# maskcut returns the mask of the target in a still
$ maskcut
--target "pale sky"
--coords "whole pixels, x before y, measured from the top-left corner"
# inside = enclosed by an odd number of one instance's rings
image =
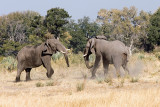
[[[154,13],[160,6],[160,0],[0,0],[0,16],[9,14],[9,13],[17,11],[23,11],[30,10],[35,11],[39,13],[44,17],[49,9],[57,7],[64,8],[74,20],[80,19],[84,17],[84,16],[88,16],[92,19],[90,20],[96,20],[97,15],[99,10],[103,8],[106,9],[114,9],[112,8],[118,9],[122,9],[123,7],[127,7],[134,6],[139,10],[137,11],[143,10],[147,12],[151,12]]]

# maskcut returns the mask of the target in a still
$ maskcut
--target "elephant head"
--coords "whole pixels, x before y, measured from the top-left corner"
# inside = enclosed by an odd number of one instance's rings
[[[67,66],[69,67],[69,63],[68,59],[67,50],[64,46],[63,44],[62,46],[62,44],[59,40],[55,39],[48,39],[44,44],[44,46],[42,52],[43,55],[52,55],[52,54],[57,52],[58,51],[63,53],[66,61]]]
[[[87,43],[84,51],[84,56],[83,54],[85,62],[87,68],[89,69],[93,67],[93,65],[90,66],[89,63],[89,56],[94,53],[95,53],[95,50],[96,38],[93,38],[89,39]]]

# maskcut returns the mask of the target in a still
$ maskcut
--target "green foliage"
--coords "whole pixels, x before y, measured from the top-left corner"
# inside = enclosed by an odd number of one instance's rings
[[[17,53],[23,46],[33,44],[31,45],[36,45],[41,43],[47,39],[55,37],[59,37],[60,41],[67,47],[73,49],[73,52],[76,53],[83,52],[88,38],[93,37],[98,35],[102,35],[106,36],[108,40],[113,40],[117,39],[123,42],[128,46],[131,44],[131,40],[134,40],[133,46],[139,49],[143,49],[146,51],[151,51],[154,49],[154,45],[160,45],[160,8],[152,15],[149,13],[143,11],[137,12],[137,9],[133,6],[129,8],[125,7],[121,10],[115,9],[108,10],[102,9],[98,12],[97,21],[91,21],[89,17],[85,17],[81,19],[79,19],[77,23],[73,20],[69,20],[71,16],[69,16],[68,12],[63,9],[59,8],[52,8],[47,11],[47,15],[44,17],[38,13],[33,11],[15,12],[11,13],[7,15],[0,16],[0,55],[6,56],[10,55],[14,56],[18,54]]]
[[[8,56],[16,56],[16,55],[18,52],[25,44],[22,45],[18,42],[13,41],[5,40],[3,46],[2,46],[4,50],[4,55],[6,56],[10,55]]]
[[[133,6],[129,8],[125,7],[121,10],[115,9],[108,10],[104,9],[101,9],[98,13],[97,21],[102,25],[102,29],[101,30],[102,34],[106,36],[108,40],[117,40],[117,39],[123,42],[128,46],[132,43],[131,42],[132,38],[134,41],[134,46],[140,49],[144,49],[149,45],[147,42],[147,38],[149,22],[150,14],[143,11],[139,11],[141,12],[138,14],[137,13],[137,9]]]
[[[64,9],[56,8],[51,8],[51,9],[47,11],[47,14],[45,18],[45,25],[50,33],[53,34],[55,34],[56,38],[61,36],[65,31],[65,29],[64,24],[65,26],[68,22],[67,18],[68,18],[70,17],[68,13],[68,11],[67,13]]]
[[[158,52],[156,52],[155,55],[155,57],[159,59],[160,61],[160,53]]]
[[[90,22],[90,18],[88,17],[84,17],[83,19],[79,19],[78,22],[79,23],[75,23],[72,19],[68,25],[67,23],[67,29],[72,37],[72,40],[71,38],[69,48],[72,48],[74,53],[78,53],[79,51],[83,52],[87,41],[87,38],[89,38],[100,34],[100,27],[97,23],[93,22]]]
[[[84,60],[83,55],[80,51],[79,54],[76,54],[72,53],[69,57],[71,64],[80,64],[84,63]]]
[[[142,60],[143,59],[146,57],[142,54],[141,54],[137,57]]]
[[[33,45],[41,44],[42,42],[42,41],[38,36],[34,35],[30,35],[28,39],[29,43]]]
[[[59,52],[57,53],[52,55],[52,58],[54,62],[55,62],[61,58],[62,56],[63,58],[63,54]]]
[[[153,45],[158,45],[159,47],[160,43],[160,8],[151,16],[150,21],[149,31],[148,38],[148,45],[149,43],[152,47],[150,50],[154,50],[153,49]]]
[[[17,62],[16,59],[10,56],[8,57],[3,57],[2,62],[1,60],[1,64],[5,67],[4,68],[10,71],[14,70],[17,66]]]
[[[43,36],[46,31],[46,30],[43,26],[43,17],[40,16],[39,13],[31,11],[27,11],[23,12],[14,12],[9,14],[5,16],[0,17],[0,54],[4,56],[13,55],[15,56],[20,49],[24,46],[30,44],[36,44],[38,41],[38,43],[43,40]]]

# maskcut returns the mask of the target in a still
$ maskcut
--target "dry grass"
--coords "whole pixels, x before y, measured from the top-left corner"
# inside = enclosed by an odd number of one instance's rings
[[[103,69],[101,65],[96,74],[98,78],[94,79],[95,80],[90,79],[91,74],[89,70],[85,66],[81,58],[76,62],[76,56],[70,58],[71,63],[71,67],[67,68],[63,58],[61,58],[55,62],[52,61],[52,66],[55,72],[51,79],[46,78],[46,71],[43,67],[39,67],[35,69],[33,69],[31,73],[31,77],[32,81],[26,82],[25,79],[25,72],[22,73],[21,78],[22,81],[18,83],[14,82],[16,74],[15,69],[13,72],[9,72],[4,68],[2,64],[0,65],[1,69],[0,74],[0,107],[38,107],[36,106],[43,107],[54,107],[52,106],[59,107],[93,107],[118,107],[116,106],[125,107],[137,107],[141,106],[150,107],[158,107],[160,104],[160,61],[155,54],[138,53],[133,55],[130,60],[129,64],[130,72],[130,76],[125,76],[125,72],[121,68],[121,78],[117,79],[115,70],[113,66],[109,66],[109,76],[107,78],[103,76]],[[77,84],[81,84],[79,88],[84,88],[80,91],[77,91]],[[81,57],[80,55],[77,57]]]

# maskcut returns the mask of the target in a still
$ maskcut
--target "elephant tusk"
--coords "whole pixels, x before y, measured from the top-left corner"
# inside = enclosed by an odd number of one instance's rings
[[[63,54],[67,52],[59,51],[62,52]]]
[[[68,51],[71,49],[66,49]]]
[[[84,57],[88,55],[86,54],[82,56],[84,56]]]

